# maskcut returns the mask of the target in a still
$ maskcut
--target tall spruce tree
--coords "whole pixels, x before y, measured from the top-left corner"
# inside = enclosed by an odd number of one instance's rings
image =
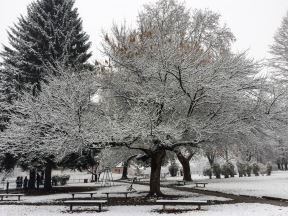
[[[1,54],[4,60],[3,62],[4,70],[13,80],[15,89],[20,90],[24,88],[26,84],[34,85],[34,92],[41,89],[40,82],[45,79],[48,71],[60,64],[75,67],[82,67],[92,54],[87,51],[90,47],[89,37],[82,29],[82,21],[78,14],[77,10],[74,6],[74,0],[39,0],[30,4],[27,8],[27,16],[21,16],[8,33],[9,41],[9,46],[4,46],[4,50]]]

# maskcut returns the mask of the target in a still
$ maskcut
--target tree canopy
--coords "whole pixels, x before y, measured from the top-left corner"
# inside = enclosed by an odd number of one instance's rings
[[[31,3],[27,8],[27,16],[21,16],[18,21],[8,32],[9,45],[5,45],[4,49],[1,53],[1,57],[4,59],[3,64],[5,73],[14,83],[13,87],[17,90],[25,88],[27,84],[33,85],[34,91],[40,90],[40,82],[44,80],[46,75],[47,71],[53,72],[53,70],[47,70],[47,68],[56,69],[57,65],[63,65],[77,67],[83,66],[92,54],[88,52],[90,45],[89,38],[82,28],[82,21],[78,14],[77,10],[74,6],[74,0],[38,0]]]

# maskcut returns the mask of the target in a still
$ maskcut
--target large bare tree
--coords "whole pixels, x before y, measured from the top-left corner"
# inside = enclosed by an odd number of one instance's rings
[[[184,5],[170,0],[162,0],[154,4],[146,5],[138,17],[137,28],[129,29],[124,26],[114,26],[111,33],[104,34],[104,53],[110,58],[113,69],[104,76],[103,83],[109,90],[110,98],[102,101],[110,106],[109,111],[112,141],[126,145],[127,147],[141,150],[151,157],[150,195],[161,195],[160,186],[160,177],[161,165],[167,150],[173,150],[181,146],[196,146],[217,134],[226,133],[234,133],[245,130],[249,131],[253,121],[254,96],[257,83],[254,76],[258,73],[258,69],[253,61],[247,59],[245,53],[237,54],[231,54],[230,45],[234,40],[234,36],[226,26],[221,26],[219,22],[220,15],[208,10],[197,10],[192,13],[186,9]]]

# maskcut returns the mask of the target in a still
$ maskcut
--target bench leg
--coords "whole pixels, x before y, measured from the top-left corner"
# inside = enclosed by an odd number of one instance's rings
[[[128,193],[125,194],[126,200],[128,197]]]
[[[1,201],[3,201],[4,196],[1,196]]]
[[[20,201],[20,196],[18,196],[18,201]]]
[[[201,210],[201,205],[198,205],[198,206],[197,210]]]
[[[72,194],[72,199],[74,199],[74,194]]]
[[[167,210],[166,209],[166,205],[164,203],[163,207],[163,211]]]
[[[91,193],[90,195],[92,200],[93,194]]]
[[[72,211],[72,206],[74,205],[70,204],[70,211]]]
[[[108,192],[106,195],[107,195],[107,201],[109,197],[109,196]]]
[[[102,204],[99,204],[99,212],[101,212],[102,208]]]

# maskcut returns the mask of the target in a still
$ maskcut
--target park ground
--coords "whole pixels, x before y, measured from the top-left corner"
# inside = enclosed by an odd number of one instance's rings
[[[111,198],[108,205],[103,207],[103,212],[95,212],[95,207],[75,207],[75,211],[72,212],[68,211],[68,207],[61,204],[63,200],[71,199],[71,194],[65,192],[47,195],[43,194],[24,196],[20,202],[12,200],[15,198],[4,201],[0,201],[0,216],[36,216],[40,215],[47,216],[75,215],[84,216],[96,215],[103,216],[107,215],[112,216],[116,215],[120,216],[124,215],[131,216],[159,215],[163,216],[170,215],[179,215],[184,216],[188,215],[203,216],[223,216],[227,215],[232,216],[242,216],[246,215],[257,216],[284,216],[288,215],[288,172],[277,171],[270,176],[257,176],[239,178],[239,177],[224,179],[208,179],[200,175],[194,176],[194,182],[199,182],[204,181],[209,183],[205,188],[195,188],[195,184],[191,183],[184,186],[177,186],[176,181],[182,177],[170,177],[162,182],[162,192],[176,199],[199,200],[209,200],[213,201],[213,205],[203,206],[203,210],[195,210],[195,206],[191,207],[175,206],[168,206],[168,211],[162,212],[162,206],[153,205],[154,199],[144,197],[148,191],[148,181],[143,181],[133,186],[137,191],[137,193],[129,194],[127,201],[122,195],[116,195]],[[116,181],[112,187],[103,187],[99,184],[92,183],[68,184],[65,188],[72,191],[81,189],[97,192],[94,199],[105,199],[103,192],[112,191],[125,191],[130,184],[129,182],[122,182]],[[77,195],[77,199],[88,199],[87,195]],[[278,198],[270,200],[269,197]]]

